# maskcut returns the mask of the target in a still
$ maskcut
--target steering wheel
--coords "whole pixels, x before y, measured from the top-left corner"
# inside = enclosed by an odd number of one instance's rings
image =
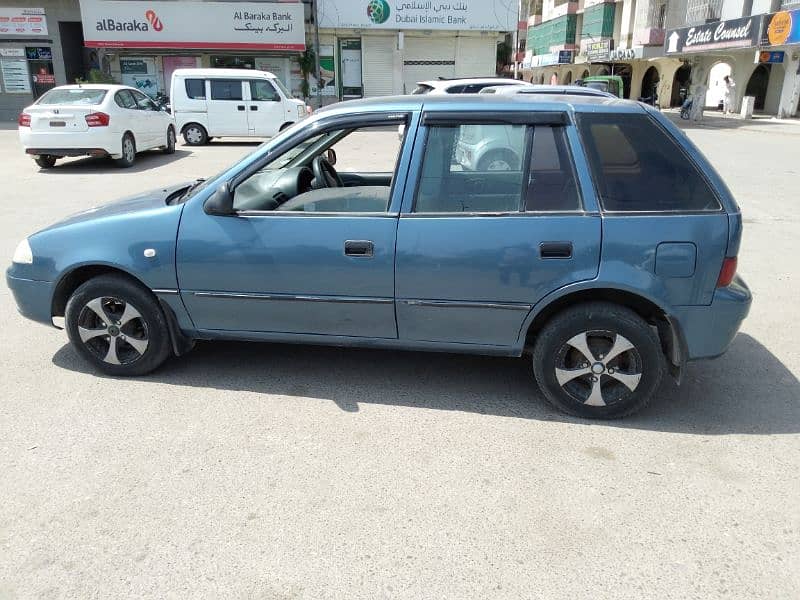
[[[318,189],[323,188],[340,187],[344,187],[343,181],[331,163],[322,155],[318,155],[312,162],[312,168],[314,176],[314,188]]]

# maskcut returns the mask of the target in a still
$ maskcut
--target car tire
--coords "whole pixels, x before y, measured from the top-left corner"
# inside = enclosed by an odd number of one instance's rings
[[[123,135],[121,146],[122,154],[121,158],[115,160],[115,164],[121,168],[129,168],[135,163],[136,155],[136,147],[135,140],[132,134],[127,133]]]
[[[151,372],[162,364],[172,354],[167,320],[157,300],[149,290],[124,276],[109,274],[93,278],[78,287],[68,301],[65,312],[65,323],[69,339],[80,355],[99,371],[116,376],[136,376]]]
[[[42,169],[49,169],[55,166],[57,158],[51,155],[39,155],[34,158],[37,165]]]
[[[167,129],[166,145],[162,147],[163,154],[174,154],[176,146],[176,138],[175,129],[171,126]]]
[[[184,141],[187,145],[196,146],[205,145],[209,139],[206,129],[201,125],[194,123],[192,123],[184,127],[182,133]]]
[[[547,401],[559,410],[578,417],[602,419],[613,419],[627,416],[641,409],[649,402],[661,382],[665,364],[658,335],[651,326],[632,310],[620,305],[599,302],[582,304],[565,310],[551,319],[538,334],[533,351],[533,368],[536,379]]]
[[[488,153],[480,159],[477,168],[478,171],[509,171],[518,169],[518,161],[515,155],[509,151],[501,150],[495,150]]]

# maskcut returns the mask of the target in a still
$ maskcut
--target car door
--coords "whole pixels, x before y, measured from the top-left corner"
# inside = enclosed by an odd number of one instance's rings
[[[385,186],[384,209],[370,212],[338,211],[294,212],[290,210],[243,210],[232,215],[220,216],[206,213],[202,202],[189,202],[184,210],[178,236],[176,261],[182,299],[196,327],[212,335],[228,332],[253,332],[282,338],[302,336],[337,336],[392,339],[397,337],[394,304],[394,273],[397,220],[411,149],[401,146],[398,153],[393,187]],[[315,136],[337,128],[341,117],[332,117],[330,126],[299,132],[288,143],[292,147],[271,153],[270,160],[278,162],[284,150],[290,153]],[[269,190],[273,181],[291,174],[278,168],[271,172],[266,161],[263,167],[238,184],[237,190],[258,188],[252,178],[265,178]],[[372,187],[330,189],[341,193],[345,204],[376,189]],[[378,117],[348,118],[348,126],[370,122]],[[380,115],[380,125],[398,125],[395,112],[393,120],[387,121]],[[239,198],[234,191],[234,208]],[[328,190],[322,189],[315,192],[323,195]]]
[[[143,93],[137,90],[131,90],[131,93],[134,97],[139,113],[139,122],[141,123],[142,133],[136,137],[137,141],[137,150],[143,150],[161,144],[162,135],[160,130],[161,120],[158,107],[155,102]]]
[[[121,136],[124,131],[129,130],[133,133],[136,140],[146,141],[145,122],[141,113],[139,110],[134,96],[131,90],[123,89],[116,92],[114,98],[115,103],[120,109],[119,113],[122,118],[123,122],[119,124],[114,124],[115,128]]]
[[[209,79],[207,83],[209,87],[208,93],[207,108],[209,131],[209,136],[250,136],[244,91],[246,83],[239,79]]]
[[[516,345],[522,325],[533,306],[549,293],[573,282],[594,278],[598,272],[602,224],[592,193],[581,195],[569,143],[577,139],[565,113],[453,114],[425,113],[417,138],[411,172],[418,174],[416,186],[407,185],[398,227],[396,281],[398,335],[401,340],[443,342],[501,348]],[[506,171],[477,171],[473,155],[458,157],[461,138],[469,140],[469,147],[480,149],[481,142],[496,144],[505,139]],[[482,139],[473,139],[477,130]]]
[[[248,95],[247,108],[248,126],[250,135],[260,137],[272,137],[278,133],[282,124],[289,120],[284,113],[284,105],[283,98],[271,82],[265,79],[256,79],[246,82],[246,91]]]

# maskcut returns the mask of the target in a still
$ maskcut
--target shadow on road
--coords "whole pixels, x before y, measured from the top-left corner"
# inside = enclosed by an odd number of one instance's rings
[[[74,160],[66,159],[60,160],[54,168],[39,170],[40,174],[49,176],[53,175],[76,174],[82,175],[93,174],[110,174],[137,173],[164,166],[188,156],[192,151],[180,149],[176,149],[175,154],[167,155],[157,150],[143,152],[136,155],[136,160],[133,166],[123,169],[116,166],[111,158],[97,158],[87,157]]]
[[[461,411],[502,416],[590,425],[709,435],[736,434],[783,434],[800,432],[800,383],[778,358],[751,336],[740,333],[728,353],[719,359],[690,365],[683,385],[679,388],[669,379],[665,380],[657,397],[641,413],[621,421],[601,422],[571,418],[554,411],[545,402],[534,383],[528,360],[460,355],[237,342],[200,343],[192,353],[171,362],[142,380],[172,385],[316,398],[333,401],[344,411],[358,412],[360,402],[431,409]],[[53,356],[53,363],[62,368],[86,373],[93,372],[68,344]]]

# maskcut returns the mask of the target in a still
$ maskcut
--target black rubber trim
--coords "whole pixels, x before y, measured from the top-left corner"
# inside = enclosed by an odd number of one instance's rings
[[[517,124],[564,125],[570,124],[569,114],[565,111],[529,111],[491,112],[470,111],[448,112],[433,111],[423,112],[421,123],[426,126],[456,126],[464,124]]]

